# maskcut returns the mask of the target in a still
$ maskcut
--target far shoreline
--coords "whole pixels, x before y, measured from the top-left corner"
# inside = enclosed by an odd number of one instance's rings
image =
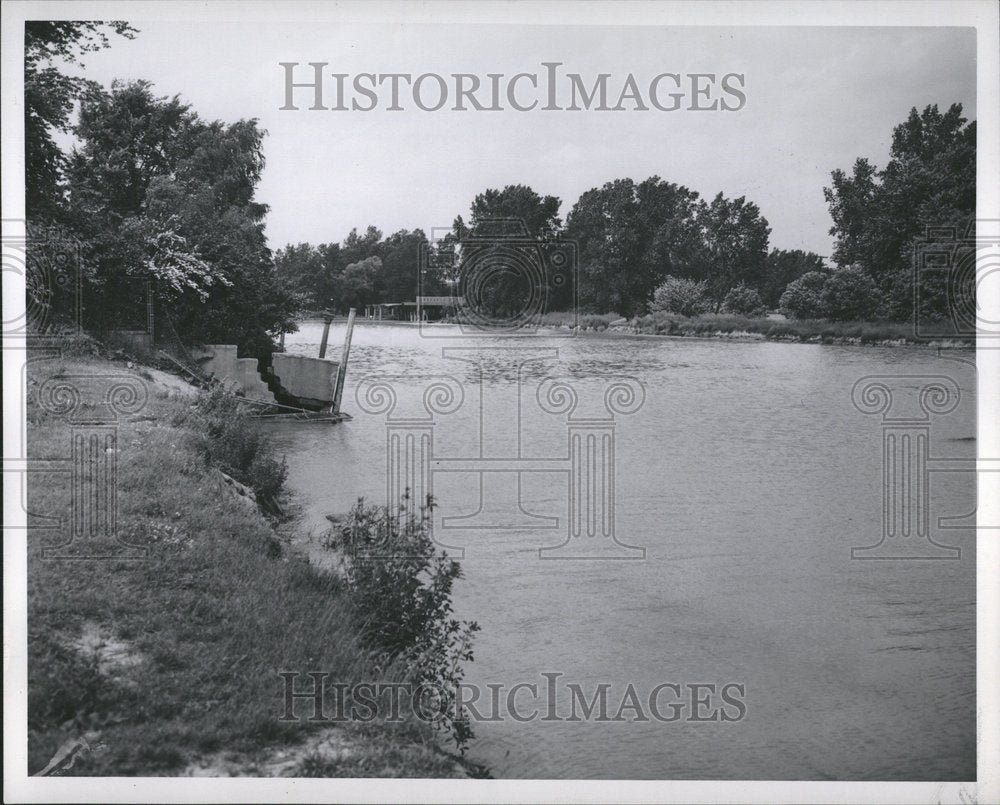
[[[627,324],[611,326],[609,320],[621,320],[612,314],[580,314],[578,325],[545,322],[534,326],[537,331],[548,333],[571,332],[573,337],[600,337],[683,340],[725,341],[743,343],[766,342],[826,346],[880,347],[976,351],[976,340],[943,337],[918,340],[901,332],[902,328],[912,329],[912,324],[892,322],[831,322],[812,320],[777,320],[764,318],[756,319],[723,315],[687,318],[676,316],[662,317],[673,325],[668,332],[645,332],[642,325],[655,314],[630,319]],[[354,325],[420,328],[419,322],[358,317]],[[786,330],[777,334],[738,326],[748,322],[771,323],[772,329]],[[324,324],[323,316],[310,315],[297,320],[295,324]],[[459,326],[453,321],[424,322],[422,326]],[[347,315],[331,317],[332,324],[346,323]],[[497,336],[513,335],[509,330],[497,328]],[[567,314],[548,314],[546,318],[562,317]],[[846,335],[860,329],[863,335]],[[797,329],[801,331],[799,335],[791,332]],[[721,329],[728,324],[732,329]]]

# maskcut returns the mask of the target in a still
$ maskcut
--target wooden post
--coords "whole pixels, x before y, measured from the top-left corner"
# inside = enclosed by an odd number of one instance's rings
[[[327,347],[328,339],[332,318],[327,316],[324,322],[324,327],[319,350],[319,358],[325,358]]]
[[[331,404],[331,412],[336,414],[340,412],[340,408],[347,368],[351,344],[356,311],[352,307],[349,312],[341,360],[337,373],[335,384],[333,400]]]

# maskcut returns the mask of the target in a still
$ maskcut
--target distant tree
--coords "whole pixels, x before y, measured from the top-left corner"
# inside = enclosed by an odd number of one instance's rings
[[[730,289],[741,282],[757,287],[764,277],[770,227],[757,206],[743,197],[728,200],[720,191],[710,203],[700,203],[697,212],[697,223],[703,239],[704,252],[696,262],[695,273],[707,282],[708,294],[717,312],[721,308],[723,300]]]
[[[471,205],[468,226],[460,216],[455,219],[452,232],[439,247],[437,256],[443,264],[449,256],[455,261],[452,270],[444,269],[443,274],[450,274],[456,290],[464,295],[480,314],[487,314],[498,319],[513,317],[537,304],[530,300],[544,300],[543,307],[557,309],[560,289],[553,283],[548,264],[549,244],[561,229],[560,200],[553,196],[541,196],[530,187],[523,185],[509,185],[501,189],[488,189],[476,196]]]
[[[348,265],[344,270],[340,286],[339,304],[343,309],[363,307],[378,301],[377,282],[382,266],[381,258],[373,256]]]
[[[791,318],[801,319],[822,318],[825,312],[823,294],[827,276],[825,272],[814,272],[805,273],[801,278],[789,283],[781,297],[779,305],[782,313]]]
[[[688,316],[693,316],[707,311],[711,305],[707,296],[707,284],[703,281],[697,281],[668,275],[661,284],[655,289],[650,307],[655,311],[663,311]]]
[[[878,287],[865,270],[857,266],[850,266],[833,271],[826,278],[821,294],[821,305],[823,316],[832,320],[863,320],[875,317],[881,306],[882,300]]]
[[[889,317],[905,320],[913,317],[914,241],[926,235],[927,227],[953,227],[961,236],[970,231],[975,219],[976,183],[976,124],[963,118],[961,104],[954,104],[943,114],[935,104],[919,112],[913,107],[906,121],[894,128],[888,165],[880,171],[865,158],[857,159],[849,176],[842,169],[832,172],[832,186],[823,190],[834,222],[830,232],[837,238],[833,257],[839,266],[858,265],[870,275],[884,296]],[[946,297],[942,292],[936,309],[930,304],[921,314],[939,318],[947,316]]]
[[[756,317],[764,316],[766,309],[757,290],[741,282],[729,290],[723,300],[722,307],[723,312],[745,316]]]
[[[583,193],[568,215],[565,237],[576,243],[578,252],[581,304],[597,312],[615,311],[625,316],[631,316],[643,309],[657,287],[669,276],[689,272],[693,255],[698,254],[700,245],[694,218],[697,194],[682,186],[667,182],[654,175],[637,185],[632,179],[619,179]]]
[[[523,222],[528,236],[539,240],[554,237],[561,230],[561,220],[559,216],[560,199],[553,196],[541,196],[528,186],[522,185],[507,185],[502,190],[488,189],[476,196],[471,205],[470,227],[474,235],[487,236],[501,233],[486,228],[499,219],[517,220]]]
[[[816,253],[799,250],[772,249],[765,260],[763,277],[758,286],[763,304],[770,310],[778,307],[781,295],[789,283],[811,271],[818,271],[822,272],[827,270],[822,257]]]
[[[415,301],[418,289],[418,272],[428,266],[421,266],[421,259],[425,258],[428,245],[426,236],[422,230],[409,231],[404,229],[392,234],[381,243],[379,250],[382,265],[380,282],[383,302]],[[426,293],[432,279],[425,274],[423,278],[423,286]]]

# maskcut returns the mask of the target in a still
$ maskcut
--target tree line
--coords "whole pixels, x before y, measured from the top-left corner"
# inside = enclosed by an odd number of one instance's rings
[[[244,354],[267,356],[280,333],[293,330],[295,317],[307,310],[344,310],[377,302],[411,301],[418,293],[438,295],[460,286],[464,261],[482,257],[482,249],[468,244],[490,239],[495,221],[521,221],[520,239],[546,248],[561,243],[574,244],[574,281],[569,284],[541,274],[548,310],[570,309],[633,316],[657,308],[688,316],[712,311],[757,315],[776,308],[798,318],[875,318],[907,321],[915,316],[913,245],[932,226],[970,233],[975,213],[975,123],[966,120],[958,103],[943,112],[930,105],[894,128],[889,161],[883,169],[860,157],[849,173],[836,169],[824,193],[830,209],[835,246],[830,263],[813,252],[770,248],[770,225],[755,202],[718,193],[711,198],[660,177],[616,179],[584,192],[561,219],[562,200],[521,184],[487,189],[471,200],[466,216],[457,215],[447,236],[431,243],[420,228],[385,234],[373,225],[330,243],[289,245],[272,254],[263,231],[268,207],[254,197],[264,164],[264,132],[253,119],[228,123],[204,120],[177,96],[159,97],[147,81],[115,82],[110,88],[62,74],[56,62],[78,62],[85,54],[109,46],[112,36],[131,38],[138,32],[125,22],[27,22],[25,32],[26,197],[29,236],[28,269],[53,263],[52,232],[78,243],[85,323],[94,328],[109,327],[140,303],[130,290],[137,280],[151,282],[171,321],[192,341],[238,343]],[[499,313],[519,309],[527,289],[523,279],[500,272],[484,291],[486,304]],[[947,316],[949,288],[939,277],[920,295],[923,318]],[[75,303],[64,288],[29,282],[29,293],[58,313]],[[67,154],[56,143],[56,132],[72,134],[76,143]]]

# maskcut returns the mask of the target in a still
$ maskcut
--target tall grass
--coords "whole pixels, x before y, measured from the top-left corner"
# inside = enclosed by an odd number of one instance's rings
[[[96,730],[104,749],[80,756],[72,775],[152,775],[177,773],[213,752],[254,759],[297,744],[309,731],[329,726],[307,720],[283,721],[284,692],[280,671],[323,671],[339,682],[379,681],[388,677],[361,638],[343,581],[283,548],[271,524],[256,511],[222,494],[212,464],[251,469],[270,453],[262,439],[252,449],[239,445],[236,428],[223,428],[218,436],[206,436],[205,427],[227,403],[171,399],[154,393],[143,411],[119,422],[117,537],[148,549],[145,559],[84,561],[44,559],[41,548],[65,540],[64,531],[31,530],[28,547],[28,684],[29,774],[42,769],[65,740]],[[455,760],[437,751],[429,728],[412,720],[397,724],[343,725],[358,732],[359,749],[348,766],[326,765],[324,774],[454,775]],[[27,510],[71,520],[69,474],[30,473]],[[27,424],[30,457],[56,457],[68,454],[71,431],[66,419],[37,411],[37,405]],[[133,661],[111,673],[79,648],[80,634],[91,623],[127,646]],[[30,386],[55,373],[99,375],[118,368],[93,357],[56,366],[42,362],[31,364]],[[122,549],[117,541],[93,548]]]

